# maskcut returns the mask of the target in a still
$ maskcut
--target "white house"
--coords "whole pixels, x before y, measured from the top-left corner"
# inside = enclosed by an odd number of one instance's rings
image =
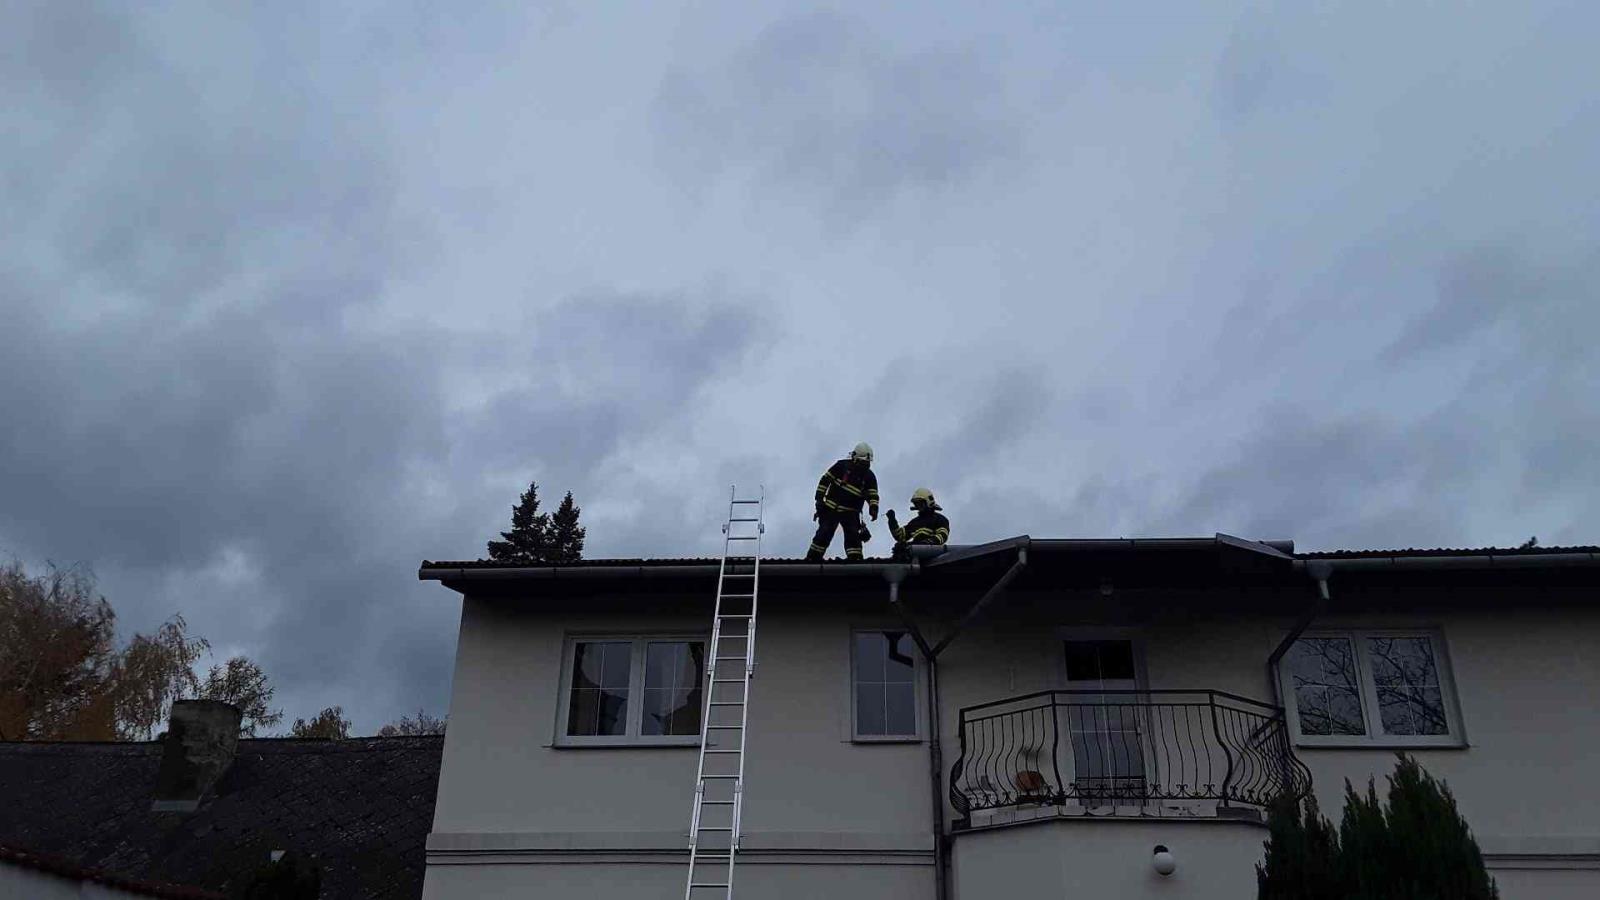
[[[1600,547],[1294,554],[1292,544],[1217,537],[1197,539],[1109,540],[1014,539],[905,562],[763,561],[735,896],[742,898],[912,898],[974,900],[999,896],[1251,898],[1264,838],[1261,807],[1281,792],[1314,790],[1325,812],[1337,819],[1345,780],[1382,782],[1402,748],[1451,785],[1506,899],[1600,897]],[[522,568],[479,562],[425,562],[420,572],[464,597],[453,693],[426,873],[426,898],[650,898],[683,896],[717,560],[590,560],[556,567]],[[1156,846],[1171,853],[1171,874],[1156,872]]]

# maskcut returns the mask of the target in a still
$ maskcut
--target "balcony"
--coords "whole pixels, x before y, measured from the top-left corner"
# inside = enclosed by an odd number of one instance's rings
[[[1310,773],[1292,752],[1282,708],[1219,691],[1100,691],[1043,691],[964,708],[960,713],[960,754],[949,774],[950,801],[962,818],[957,827],[1060,815],[1152,817],[1258,817],[1277,797],[1304,795],[1310,788]]]

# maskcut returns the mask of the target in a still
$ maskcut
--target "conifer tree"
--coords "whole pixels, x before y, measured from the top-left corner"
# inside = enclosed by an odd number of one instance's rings
[[[517,505],[513,507],[511,531],[502,532],[502,541],[489,541],[487,547],[490,559],[508,562],[535,563],[546,561],[551,547],[551,524],[549,513],[538,513],[539,503],[536,481],[521,496]]]
[[[1339,879],[1339,835],[1330,822],[1320,814],[1314,796],[1307,796],[1303,805],[1290,798],[1278,801],[1268,812],[1269,837],[1264,846],[1266,851],[1264,861],[1256,866],[1259,900],[1345,900]]]
[[[1344,812],[1338,832],[1317,813],[1314,801],[1308,797],[1304,817],[1294,801],[1281,802],[1269,813],[1265,860],[1257,866],[1258,900],[1497,900],[1498,892],[1484,865],[1480,851],[1447,786],[1424,771],[1415,760],[1401,753],[1394,775],[1390,775],[1387,805],[1379,796],[1372,779],[1361,794],[1346,780]]]
[[[579,524],[580,508],[575,505],[571,492],[567,492],[557,510],[551,518],[550,526],[551,545],[547,561],[557,563],[573,562],[581,559],[586,529]]]
[[[1368,861],[1349,854],[1358,880],[1350,882],[1352,895],[1376,898],[1405,898],[1409,900],[1493,900],[1499,893],[1486,870],[1480,850],[1447,785],[1430,776],[1411,756],[1401,753],[1394,774],[1389,777],[1388,807],[1383,812],[1384,837],[1376,842],[1384,848]],[[1369,787],[1369,797],[1352,826],[1358,830],[1376,826],[1376,795]],[[1346,826],[1351,826],[1350,807],[1346,807]]]

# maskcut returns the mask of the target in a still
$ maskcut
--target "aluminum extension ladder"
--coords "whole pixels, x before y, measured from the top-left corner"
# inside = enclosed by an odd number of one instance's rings
[[[754,669],[761,540],[764,529],[762,510],[764,488],[755,499],[738,499],[736,488],[731,491],[722,562],[719,570],[711,641],[708,656],[708,689],[703,711],[700,748],[689,836],[689,863],[684,900],[732,899],[735,858],[739,851],[749,691]]]

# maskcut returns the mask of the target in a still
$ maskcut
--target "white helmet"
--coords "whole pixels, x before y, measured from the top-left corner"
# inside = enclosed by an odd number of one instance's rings
[[[873,457],[873,451],[871,445],[865,442],[861,442],[856,445],[850,454],[850,458],[862,461],[871,464]]]
[[[918,488],[913,493],[910,501],[913,508],[918,508],[920,503],[922,508],[935,511],[942,508],[937,504],[931,491],[926,488]]]

